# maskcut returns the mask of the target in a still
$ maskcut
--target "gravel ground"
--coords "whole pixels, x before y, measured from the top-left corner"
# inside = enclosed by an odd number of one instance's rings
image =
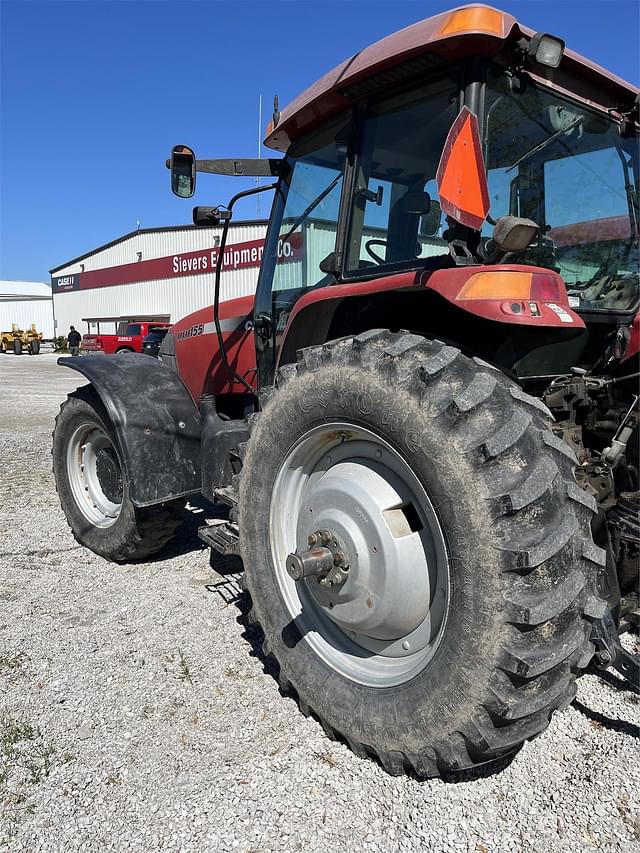
[[[549,729],[498,771],[447,782],[390,778],[376,764],[358,759],[343,746],[326,740],[318,724],[301,716],[292,700],[281,697],[243,623],[236,561],[211,558],[194,533],[211,508],[192,506],[178,541],[149,563],[117,567],[75,544],[59,508],[51,473],[50,434],[59,403],[77,383],[76,374],[58,367],[52,354],[36,358],[0,356],[0,445],[2,453],[0,575],[0,848],[15,851],[295,850],[440,851],[640,851],[638,742],[640,703],[612,677],[608,683],[589,675],[580,679],[577,702],[554,718]]]

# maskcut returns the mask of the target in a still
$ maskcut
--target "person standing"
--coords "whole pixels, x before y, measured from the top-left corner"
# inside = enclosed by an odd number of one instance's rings
[[[67,342],[72,356],[77,356],[80,354],[81,334],[77,331],[73,325],[71,325],[69,333],[67,337]]]

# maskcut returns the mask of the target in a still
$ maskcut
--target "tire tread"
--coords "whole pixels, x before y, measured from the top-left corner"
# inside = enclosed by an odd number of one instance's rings
[[[281,368],[276,384],[290,381],[295,374],[312,373],[325,365],[359,364],[364,370],[393,370],[394,380],[424,406],[425,387],[438,386],[438,393],[450,397],[446,408],[438,407],[435,417],[444,413],[453,437],[466,419],[484,434],[462,450],[477,467],[485,481],[487,507],[496,509],[497,550],[503,554],[506,569],[502,575],[503,625],[488,686],[477,698],[476,711],[469,723],[451,732],[447,738],[419,749],[400,751],[355,741],[351,733],[337,731],[325,720],[319,719],[325,730],[345,741],[357,756],[374,756],[390,775],[408,772],[424,778],[465,770],[509,754],[546,728],[553,712],[573,701],[576,677],[593,654],[587,610],[597,612],[603,605],[595,587],[595,575],[604,563],[604,551],[593,544],[588,533],[596,503],[577,487],[572,472],[577,460],[570,447],[553,433],[548,407],[528,395],[501,372],[479,360],[467,358],[455,347],[408,333],[373,329],[357,336],[299,351],[297,366]],[[286,661],[279,661],[281,690],[294,690],[285,672]],[[320,717],[305,698],[296,697],[302,709]],[[260,603],[255,601],[250,617],[260,626]],[[483,427],[478,412],[487,410],[491,413]],[[265,654],[275,658],[273,651],[265,646]],[[251,578],[247,577],[247,590],[251,594]]]

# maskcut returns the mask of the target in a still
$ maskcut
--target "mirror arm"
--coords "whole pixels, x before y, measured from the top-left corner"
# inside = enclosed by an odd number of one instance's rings
[[[283,172],[284,159],[268,158],[251,158],[247,159],[225,158],[226,159],[196,160],[196,172],[216,174],[234,177],[279,177]],[[167,169],[171,166],[170,160],[166,160]]]
[[[282,159],[262,158],[253,158],[251,159],[230,159],[196,160],[196,171],[238,177],[280,177],[283,161]]]

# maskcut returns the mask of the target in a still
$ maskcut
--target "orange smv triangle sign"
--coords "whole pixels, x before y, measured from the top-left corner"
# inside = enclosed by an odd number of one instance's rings
[[[436,176],[439,197],[441,206],[446,215],[467,226],[476,230],[481,229],[490,206],[486,176],[480,141],[477,117],[465,105],[460,112],[453,124],[446,139]]]

